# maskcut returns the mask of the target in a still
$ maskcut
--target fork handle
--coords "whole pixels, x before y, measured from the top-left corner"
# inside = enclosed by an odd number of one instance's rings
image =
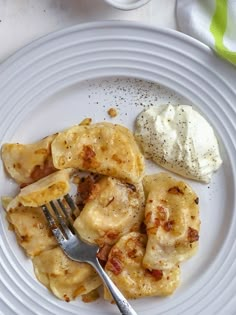
[[[120,311],[122,315],[137,315],[137,314],[130,304],[129,304],[127,300],[116,286],[112,281],[104,270],[101,266],[98,260],[97,258],[93,265],[95,269],[99,275],[102,279],[104,283],[110,292]]]

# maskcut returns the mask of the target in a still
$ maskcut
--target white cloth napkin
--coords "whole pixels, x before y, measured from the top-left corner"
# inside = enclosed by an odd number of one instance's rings
[[[236,0],[177,0],[176,12],[178,25],[181,31],[203,42],[212,48],[222,57],[236,65]]]

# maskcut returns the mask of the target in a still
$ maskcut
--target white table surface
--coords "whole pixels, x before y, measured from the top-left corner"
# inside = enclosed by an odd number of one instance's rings
[[[9,56],[23,46],[40,37],[53,31],[61,29],[69,26],[88,21],[103,20],[135,20],[162,27],[176,29],[175,8],[176,0],[152,0],[144,6],[138,9],[130,11],[124,11],[114,8],[107,4],[102,0],[0,0],[0,63]]]

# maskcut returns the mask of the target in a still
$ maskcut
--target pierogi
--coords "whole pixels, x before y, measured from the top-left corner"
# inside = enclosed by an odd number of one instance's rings
[[[133,185],[125,183],[117,179],[110,177],[104,177],[96,183],[82,211],[80,215],[74,222],[74,226],[81,238],[91,243],[95,243],[101,246],[105,244],[112,245],[123,235],[131,231],[138,231],[143,220],[144,214],[144,196],[143,189],[141,184]]]
[[[81,263],[70,260],[63,252],[58,246],[56,248],[42,252],[41,254],[33,258],[33,264],[35,273],[38,280],[49,289],[60,299],[64,300],[68,302],[74,299],[79,296],[87,293],[95,289],[100,286],[102,282],[100,278],[92,267],[86,263]]]
[[[148,239],[146,251],[143,261],[144,266],[149,269],[159,269],[163,270],[172,268],[177,264],[189,258],[194,255],[198,247],[199,232],[200,226],[198,198],[194,191],[184,182],[176,180],[166,173],[161,173],[154,175],[149,175],[144,177],[143,182],[144,190],[146,195],[145,218],[145,222],[147,231]]]
[[[1,155],[5,168],[10,176],[19,184],[24,185],[29,184],[38,180],[41,178],[46,176],[55,171],[55,169],[52,163],[51,150],[51,144],[56,135],[51,135],[41,140],[31,144],[9,143],[3,144],[1,151]]]
[[[70,128],[58,134],[52,143],[51,147],[54,167],[58,169],[71,168],[75,168],[118,178],[131,183],[136,183],[140,181],[144,174],[144,159],[136,142],[131,132],[123,126],[104,122],[90,125],[78,125]]]
[[[163,271],[161,270],[154,270],[150,271],[144,267],[142,263],[145,252],[147,239],[146,235],[136,232],[132,232],[121,237],[119,241],[113,246],[109,254],[108,260],[106,264],[105,269],[109,276],[126,297],[131,299],[149,296],[166,296],[172,294],[178,286],[180,281],[180,269],[177,265],[171,269]],[[112,299],[109,292],[105,289],[105,299]]]
[[[51,201],[62,197],[67,194],[70,188],[70,184],[69,181],[71,172],[72,174],[72,169],[68,169],[64,170],[58,171],[43,178],[36,182],[25,187],[21,189],[20,193],[8,204],[7,210],[15,207],[20,204],[24,206],[34,207],[38,207],[46,204]]]

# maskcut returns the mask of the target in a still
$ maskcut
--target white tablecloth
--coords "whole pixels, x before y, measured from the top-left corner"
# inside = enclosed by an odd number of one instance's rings
[[[69,26],[88,21],[101,20],[135,20],[162,27],[166,27],[176,29],[175,10],[175,0],[152,0],[144,6],[138,9],[130,11],[121,11],[110,6],[102,0],[0,0],[0,62],[4,61],[7,57],[23,46],[40,37],[53,31]]]

